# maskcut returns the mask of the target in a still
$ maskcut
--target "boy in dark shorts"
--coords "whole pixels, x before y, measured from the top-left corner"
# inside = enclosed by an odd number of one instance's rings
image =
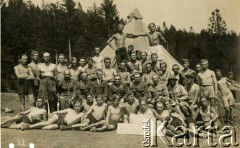
[[[30,67],[27,65],[28,57],[28,56],[24,54],[20,57],[19,61],[20,61],[19,65],[15,66],[14,68],[15,74],[17,77],[17,85],[18,93],[20,100],[21,107],[21,111],[25,111],[26,110],[25,105],[25,95],[27,95],[30,103],[30,106],[34,107],[34,98],[32,85],[31,80],[35,79],[34,78],[34,76]]]
[[[32,124],[37,123],[43,121],[44,121],[48,118],[46,118],[47,114],[46,110],[43,107],[43,99],[39,98],[36,101],[36,106],[38,107],[32,107],[28,110],[23,112],[21,112],[17,115],[1,123],[1,127],[7,127],[15,129],[20,129],[23,124]],[[20,123],[15,125],[10,125],[11,123],[15,123],[14,122]]]

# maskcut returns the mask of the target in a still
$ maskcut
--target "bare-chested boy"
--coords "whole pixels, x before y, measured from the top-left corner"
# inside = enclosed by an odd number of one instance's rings
[[[211,107],[215,107],[215,99],[217,95],[218,90],[217,81],[214,71],[208,69],[208,60],[204,59],[200,61],[202,62],[201,63],[202,71],[198,73],[198,83],[200,86],[200,92],[201,96],[203,96],[207,98],[210,102]]]
[[[222,74],[221,70],[217,69],[216,71],[216,75],[218,80],[217,83],[218,81],[218,86],[220,93],[221,98],[223,102],[223,104],[225,108],[225,116],[226,118],[225,123],[231,122],[229,123],[233,124],[233,108],[235,101],[235,100],[232,93],[228,87],[228,82],[232,82],[227,77],[223,77]]]
[[[64,79],[64,73],[63,75],[64,72],[67,68],[65,61],[65,55],[63,54],[59,54],[58,59],[59,63],[60,64],[56,65],[56,78],[57,82],[63,81]]]
[[[117,125],[120,120],[122,116],[122,113],[123,109],[122,105],[119,104],[120,99],[119,96],[115,95],[113,97],[113,104],[108,107],[107,116],[106,115],[106,120],[104,120],[98,123],[102,123],[102,125],[98,125],[103,127],[97,128],[94,126],[92,127],[90,131],[95,132],[109,131],[114,130],[117,128]]]
[[[155,48],[156,46],[161,44],[161,42],[162,40],[165,44],[166,42],[166,41],[162,35],[161,33],[156,31],[156,27],[155,23],[150,23],[148,27],[150,31],[151,32],[146,33],[146,35],[148,38],[150,46],[151,46],[150,51],[148,54],[149,55],[153,54],[151,53],[156,53],[158,54],[158,58],[162,57],[161,56],[158,51],[159,49],[160,48]]]
[[[24,124],[31,124],[36,123],[47,120],[47,113],[45,109],[43,107],[43,99],[39,98],[36,101],[36,107],[32,107],[26,111],[22,112],[21,112],[17,115],[1,123],[1,127],[6,127],[16,129],[21,129],[21,126]],[[14,122],[20,122],[19,124],[13,125],[9,125]]]
[[[107,106],[103,101],[103,97],[104,96],[101,95],[97,96],[96,101],[97,103],[92,106],[91,107],[88,111],[84,116],[83,122],[79,124],[73,125],[70,127],[73,128],[80,127],[81,130],[88,130],[95,126],[98,127],[96,126],[102,125],[103,121],[105,123],[104,119],[106,111]]]
[[[27,95],[31,106],[33,107],[34,105],[34,98],[32,85],[31,80],[35,79],[31,69],[27,64],[28,59],[27,55],[23,54],[20,58],[19,61],[20,61],[19,65],[15,66],[14,68],[15,74],[17,77],[17,84],[18,94],[20,99],[21,111],[25,111],[25,95]]]
[[[32,85],[34,96],[35,97],[34,100],[38,99],[37,98],[39,87],[39,79],[37,77],[37,69],[39,61],[39,55],[37,51],[33,50],[31,53],[31,56],[32,62],[27,65],[31,68],[31,69],[34,76],[34,79],[32,81]]]
[[[134,95],[130,93],[131,94],[128,94],[127,98],[127,102],[126,102],[121,105],[123,105],[124,119],[124,123],[129,123],[129,115],[132,114],[136,114],[139,108],[139,104],[138,100],[134,97]]]
[[[129,72],[132,74],[136,72],[142,73],[142,63],[136,59],[136,52],[132,52],[131,55],[130,60],[127,64]]]
[[[116,61],[118,65],[123,61],[126,62],[128,59],[128,54],[125,43],[126,38],[135,38],[139,36],[140,35],[127,34],[123,32],[124,26],[124,24],[120,23],[119,22],[117,30],[118,29],[117,33],[112,36],[107,42],[110,47],[114,50],[115,50],[116,57]],[[111,42],[113,40],[115,40],[115,46],[113,46]]]
[[[98,69],[102,70],[103,66],[104,57],[100,55],[100,48],[96,47],[95,50],[95,56],[93,58],[94,63],[94,67],[96,67]]]
[[[71,75],[71,79],[76,80],[74,81],[79,81],[80,74],[81,72],[78,67],[77,63],[77,59],[74,57],[72,57],[71,62],[71,67],[70,71]]]
[[[41,122],[31,125],[22,125],[21,129],[23,130],[32,129],[39,129],[52,130],[60,128],[65,125],[68,126],[79,123],[81,120],[83,116],[83,113],[81,112],[80,111],[82,107],[81,103],[78,101],[77,100],[74,104],[74,109],[70,108],[64,110],[58,111],[56,111],[50,114],[48,120],[46,121]]]

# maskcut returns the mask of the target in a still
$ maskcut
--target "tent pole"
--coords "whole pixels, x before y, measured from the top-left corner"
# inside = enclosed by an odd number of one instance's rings
[[[69,39],[69,62],[71,59],[71,47],[70,36]]]

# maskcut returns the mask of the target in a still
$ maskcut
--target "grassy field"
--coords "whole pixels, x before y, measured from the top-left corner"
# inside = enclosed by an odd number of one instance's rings
[[[143,147],[142,142],[143,136],[131,135],[119,135],[116,131],[100,133],[93,133],[86,131],[64,131],[54,130],[50,131],[42,130],[29,130],[25,131],[8,129],[1,129],[1,148],[7,148],[10,143],[14,143],[16,147],[24,148],[22,147],[28,147],[29,143],[34,143],[36,148],[65,148],[69,147],[74,148],[106,148],[121,148],[125,147],[130,148],[136,148]],[[17,94],[9,93],[1,93],[1,104],[2,108],[7,108],[5,107],[11,108],[18,112],[20,110],[19,106],[19,102]],[[1,113],[1,119],[4,120],[15,114]],[[200,147],[209,147],[205,139],[200,139]],[[159,138],[158,140],[158,147],[167,147]],[[240,136],[237,134],[237,141],[240,141]],[[238,134],[240,130],[238,128],[237,132]],[[216,142],[219,140],[215,139],[214,141]],[[29,106],[28,103],[27,101],[27,106]]]

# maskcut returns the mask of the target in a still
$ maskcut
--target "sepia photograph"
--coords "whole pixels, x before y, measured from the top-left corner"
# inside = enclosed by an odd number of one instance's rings
[[[203,148],[220,147],[239,147],[240,137],[240,0],[235,0],[0,0],[1,70],[1,148],[111,148],[172,147],[199,147]]]

